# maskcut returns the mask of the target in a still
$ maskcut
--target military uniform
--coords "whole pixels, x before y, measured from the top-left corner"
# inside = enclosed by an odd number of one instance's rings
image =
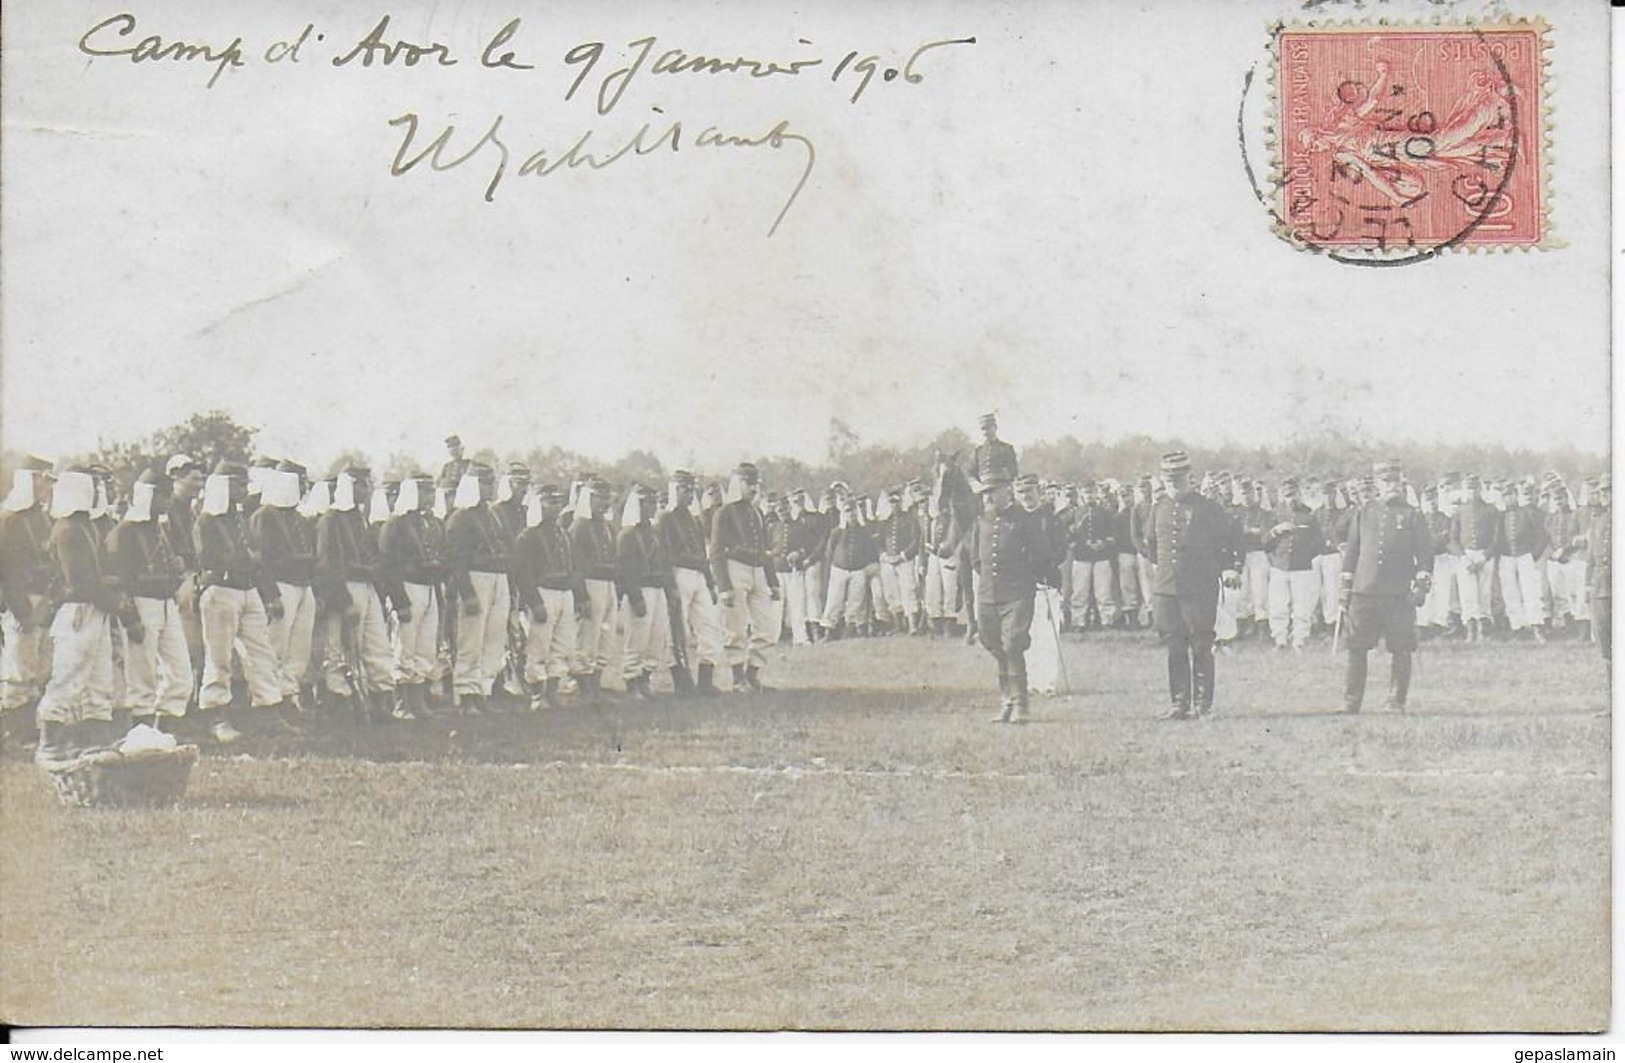
[[[744,485],[760,483],[756,466],[745,463],[736,468],[733,478],[735,497],[724,503],[715,513],[709,545],[709,557],[716,586],[726,599],[723,609],[725,635],[724,652],[734,676],[735,688],[761,689],[759,675],[766,662],[767,651],[777,642],[781,620],[778,608],[779,587],[767,557],[768,544],[765,523],[753,500],[743,496]]]
[[[469,711],[481,711],[500,674],[506,653],[507,625],[510,609],[509,573],[511,565],[511,542],[505,528],[489,503],[491,471],[483,467],[472,467],[459,486],[457,502],[447,525],[447,570],[448,598],[456,601],[460,614],[456,620],[456,646],[454,654],[453,687],[460,704]]]
[[[1611,544],[1612,528],[1610,499],[1611,491],[1605,484],[1599,488],[1599,495],[1590,517],[1586,537],[1589,556],[1588,590],[1590,595],[1593,634],[1605,661],[1611,662]]]
[[[310,521],[298,511],[300,476],[296,467],[271,471],[262,487],[261,504],[248,519],[251,541],[269,578],[276,582],[283,615],[268,624],[274,657],[277,663],[279,687],[284,698],[296,698],[311,666],[316,619],[316,597],[313,589],[316,561],[316,533]]]
[[[568,531],[574,564],[583,577],[583,596],[574,669],[579,681],[593,698],[599,694],[603,670],[609,666],[610,634],[615,622],[616,586],[618,571],[614,536],[605,517],[592,515],[593,499],[608,500],[609,485],[596,479],[583,490]]]
[[[1284,649],[1289,643],[1300,650],[1307,642],[1318,597],[1319,584],[1313,561],[1321,553],[1325,543],[1313,511],[1299,500],[1282,506],[1272,516],[1273,522],[1263,536],[1269,563],[1268,604],[1270,632],[1275,644]]]
[[[396,688],[400,698],[395,713],[400,718],[414,718],[427,713],[427,691],[436,671],[447,549],[444,525],[423,509],[423,501],[432,501],[433,483],[427,476],[419,475],[405,479],[392,516],[385,524],[380,541],[380,572],[387,586],[393,588],[406,609],[397,611],[397,633],[394,658]]]
[[[890,607],[896,630],[900,632],[911,630],[917,633],[919,629],[917,575],[921,541],[920,522],[912,509],[901,509],[899,497],[893,496],[892,510],[875,530],[883,594]]]
[[[349,698],[361,693],[353,689],[346,667],[347,663],[363,673],[354,677],[392,701],[395,684],[395,666],[385,615],[385,598],[398,609],[410,610],[399,589],[385,586],[379,548],[366,516],[361,511],[360,486],[365,483],[365,470],[351,469],[341,474],[333,508],[319,519],[316,531],[315,595],[333,619],[328,626],[325,654],[325,687],[338,698]],[[374,714],[383,714],[385,706],[373,705]],[[347,478],[352,497],[345,499]]]
[[[14,473],[14,486],[0,515],[0,712],[14,712],[33,705],[43,693],[50,671],[46,648],[47,602],[55,569],[47,553],[53,528],[43,499],[35,490],[49,474],[50,464],[33,457]]]
[[[1168,652],[1168,677],[1172,719],[1211,713],[1216,689],[1216,672],[1213,649],[1221,586],[1227,576],[1233,585],[1237,578],[1239,544],[1236,524],[1218,503],[1189,489],[1177,497],[1166,495],[1154,504],[1145,534],[1146,549],[1154,567],[1152,590],[1154,624]],[[1164,456],[1160,464],[1165,473],[1189,468],[1188,458],[1178,451]]]
[[[108,563],[131,600],[142,638],[129,637],[124,654],[124,709],[136,717],[183,717],[193,689],[194,675],[175,596],[184,575],[184,562],[174,555],[152,509],[159,477],[145,472],[134,488],[132,505],[109,539]]]
[[[1091,606],[1095,608],[1101,626],[1110,627],[1114,625],[1117,609],[1113,564],[1119,551],[1116,536],[1117,521],[1112,510],[1094,499],[1080,505],[1069,529],[1072,598],[1070,606],[1074,623],[1081,628],[1087,626],[1085,618]]]
[[[1455,565],[1457,585],[1462,617],[1468,629],[1469,641],[1476,641],[1486,635],[1484,628],[1491,618],[1493,587],[1500,548],[1500,516],[1496,509],[1480,496],[1478,477],[1469,475],[1464,482],[1464,497],[1458,501],[1453,512],[1449,551],[1458,559]]]
[[[822,616],[822,627],[832,634],[839,631],[844,619],[848,635],[858,634],[860,628],[866,630],[867,620],[864,611],[865,574],[867,567],[878,560],[878,550],[871,528],[858,522],[854,514],[845,513],[825,537],[824,558],[827,575],[827,597]]]
[[[1029,646],[1037,585],[1058,565],[1043,525],[1013,502],[996,510],[987,505],[971,529],[970,552],[972,568],[977,577],[976,614],[979,639],[998,664],[1002,722],[1024,720],[1029,702],[1025,654]],[[984,491],[1001,486],[984,482]]]
[[[697,670],[697,691],[702,694],[715,694],[714,672],[723,655],[723,635],[708,557],[707,537],[700,521],[687,506],[676,506],[661,514],[657,527],[673,567],[673,592],[678,616],[672,633],[673,641],[687,647],[691,634]],[[691,489],[696,486],[693,476],[685,470],[673,473],[674,489]]]
[[[526,528],[516,543],[514,558],[515,582],[519,589],[521,607],[531,616],[526,649],[526,681],[533,685],[542,684],[542,701],[555,705],[560,683],[569,676],[578,646],[577,603],[586,600],[582,574],[574,560],[569,534],[556,521],[544,519],[543,498],[555,503],[563,501],[563,492],[557,485],[543,485],[530,504]]]
[[[1508,506],[1501,516],[1501,553],[1497,561],[1502,597],[1510,626],[1514,633],[1530,629],[1538,641],[1543,638],[1541,630],[1546,621],[1545,588],[1538,559],[1546,552],[1545,523],[1540,513],[1529,501],[1528,492],[1520,491],[1519,502]]]
[[[1344,550],[1341,600],[1347,604],[1349,658],[1344,687],[1344,713],[1359,712],[1366,682],[1368,652],[1382,640],[1392,655],[1389,706],[1403,710],[1408,696],[1413,652],[1417,644],[1415,598],[1419,590],[1431,589],[1433,547],[1428,526],[1421,513],[1398,496],[1377,500],[1360,507]],[[1393,481],[1401,474],[1397,461],[1378,464],[1378,475]]]
[[[1012,445],[996,437],[996,421],[992,414],[985,414],[979,419],[984,432],[993,431],[995,436],[974,447],[969,477],[972,489],[978,493],[985,491],[989,486],[1013,482],[1019,473],[1017,455]]]
[[[640,488],[633,489],[616,543],[617,589],[621,603],[621,628],[626,632],[621,675],[628,691],[646,699],[652,696],[650,681],[656,668],[670,668],[673,662],[667,658],[670,635],[666,591],[672,580],[672,565],[663,542],[644,509],[654,509],[653,493]]]
[[[1556,501],[1553,509],[1546,517],[1545,551],[1540,559],[1551,594],[1553,619],[1556,626],[1566,626],[1569,619],[1582,624],[1590,619],[1586,576],[1585,527],[1578,514],[1568,503],[1565,489],[1558,485],[1565,495]]]

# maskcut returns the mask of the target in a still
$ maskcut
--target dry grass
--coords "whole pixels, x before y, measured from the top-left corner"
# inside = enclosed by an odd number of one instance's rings
[[[182,808],[151,813],[58,809],[32,767],[14,756],[0,765],[4,834],[0,896],[4,1018],[19,1023],[725,1028],[1368,1029],[1595,1029],[1608,1021],[1609,732],[1600,661],[1585,646],[1431,647],[1422,662],[1411,716],[1332,717],[1342,670],[1323,649],[1300,658],[1252,648],[1220,661],[1220,719],[1194,724],[1159,723],[1161,656],[1148,639],[1123,635],[1067,644],[1069,672],[1084,693],[1041,702],[1027,728],[989,725],[991,665],[979,650],[922,640],[848,642],[791,653],[769,671],[783,690],[764,696],[393,727],[205,757]],[[1374,655],[1376,703],[1387,665]]]

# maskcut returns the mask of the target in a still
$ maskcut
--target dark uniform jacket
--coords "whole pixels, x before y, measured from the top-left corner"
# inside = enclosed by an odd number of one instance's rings
[[[1452,529],[1449,550],[1454,555],[1461,555],[1468,550],[1482,550],[1488,558],[1492,559],[1500,553],[1500,513],[1493,506],[1479,498],[1469,498],[1457,503],[1452,518]]]
[[[1103,505],[1097,503],[1081,505],[1073,518],[1069,536],[1073,560],[1080,562],[1092,562],[1114,559],[1118,551],[1116,543],[1116,522],[1114,513]],[[1097,542],[1098,546],[1090,546],[1090,542]]]
[[[166,519],[160,518],[173,552],[182,559],[188,572],[198,572],[199,568],[195,542],[195,518],[192,501],[172,497]]]
[[[1314,558],[1325,552],[1326,542],[1315,514],[1309,507],[1300,502],[1293,505],[1278,508],[1266,533],[1265,543],[1271,567],[1286,571],[1304,571],[1313,568]],[[1270,537],[1269,532],[1278,525],[1291,524],[1291,529]]]
[[[1239,528],[1228,513],[1217,503],[1192,490],[1177,498],[1165,497],[1154,504],[1146,535],[1147,554],[1154,565],[1152,593],[1203,600],[1218,597],[1222,572],[1236,569],[1239,556]]]
[[[51,532],[49,550],[56,563],[60,576],[58,597],[61,602],[91,604],[111,615],[118,612],[121,600],[119,582],[106,563],[102,538],[86,513],[80,512],[57,520]]]
[[[1233,516],[1240,525],[1243,552],[1248,553],[1267,550],[1268,546],[1267,538],[1268,531],[1275,521],[1272,513],[1261,505],[1249,503],[1236,509]]]
[[[1532,506],[1510,505],[1501,516],[1501,543],[1504,555],[1511,557],[1527,555],[1537,558],[1544,556],[1546,546],[1546,528],[1540,512]]]
[[[853,521],[843,527],[838,524],[830,530],[825,540],[825,559],[830,567],[850,571],[859,571],[878,560],[878,549],[872,528]]]
[[[454,597],[472,596],[474,592],[470,571],[505,574],[511,570],[511,544],[499,519],[487,504],[481,504],[454,511],[448,521],[446,531],[446,575],[448,592]]]
[[[1431,548],[1435,557],[1448,553],[1451,534],[1451,516],[1437,510],[1430,513],[1424,513],[1424,520],[1427,526]]]
[[[434,586],[445,580],[447,550],[446,533],[443,525],[432,514],[410,511],[394,515],[385,523],[380,542],[380,565],[386,580],[392,584],[413,584]]]
[[[1141,501],[1133,504],[1130,510],[1129,539],[1133,552],[1142,556],[1148,556],[1146,538],[1152,511],[1152,503],[1148,501]]]
[[[1018,473],[1016,450],[1012,445],[1002,440],[995,439],[991,442],[980,443],[974,448],[970,476],[975,480],[985,484],[996,480],[1013,481]]]
[[[1354,512],[1354,508],[1346,507],[1336,508],[1330,505],[1324,505],[1316,511],[1317,520],[1324,543],[1321,554],[1340,554],[1347,539]]]
[[[387,579],[382,567],[378,541],[364,515],[357,509],[343,511],[330,511],[319,518],[316,530],[316,562],[313,588],[316,598],[330,609],[343,610],[349,607],[352,601],[347,583],[354,582],[372,584],[383,600],[391,601],[399,608],[411,608],[403,587]]]
[[[251,541],[259,556],[268,577],[279,582],[297,586],[310,586],[314,580],[316,557],[316,536],[309,520],[294,509],[262,505],[247,519]]]
[[[55,570],[48,553],[53,530],[50,519],[41,505],[37,504],[24,510],[0,514],[0,607],[15,612],[26,609],[30,595],[47,595],[53,582]]]
[[[620,594],[641,602],[644,588],[665,589],[673,580],[672,566],[661,537],[650,522],[641,522],[621,529],[617,541],[617,587]]]
[[[138,522],[126,520],[117,526],[108,541],[108,567],[129,595],[155,599],[167,599],[174,596],[183,578],[184,564],[174,553],[156,519]]]
[[[777,588],[776,574],[768,563],[766,526],[761,515],[752,503],[742,500],[723,504],[715,513],[709,547],[709,557],[716,587],[723,593],[733,590],[727,562],[731,560],[748,566],[765,568],[769,587]]]
[[[619,571],[615,537],[607,521],[601,518],[580,518],[573,521],[568,531],[575,569],[586,579],[612,581],[618,579]]]
[[[992,514],[982,513],[972,527],[970,546],[972,568],[980,577],[977,595],[979,602],[999,605],[1033,598],[1039,582],[1046,582],[1059,563],[1045,523],[1014,503]]]
[[[894,563],[915,559],[919,554],[921,535],[920,524],[914,511],[897,510],[877,526],[877,540],[880,557]]]
[[[657,526],[668,555],[674,567],[704,572],[707,580],[711,579],[707,553],[707,541],[698,518],[685,506],[661,513]]]
[[[774,568],[780,573],[804,570],[819,559],[810,552],[814,542],[815,533],[804,516],[773,521],[770,531],[769,555]]]
[[[1573,559],[1578,552],[1583,553],[1583,537],[1585,529],[1577,512],[1572,509],[1558,509],[1545,516],[1545,550],[1539,561],[1550,560],[1565,563]]]
[[[258,589],[263,602],[268,605],[281,599],[275,581],[266,577],[251,543],[246,520],[240,512],[232,511],[223,514],[200,514],[193,525],[193,535],[201,587],[218,586],[239,590]]]
[[[1611,598],[1611,564],[1612,560],[1611,541],[1612,530],[1611,507],[1594,506],[1586,536],[1590,562],[1588,569],[1588,589],[1592,598]]]
[[[571,592],[577,603],[584,601],[584,586],[582,574],[575,562],[570,534],[553,522],[545,521],[539,525],[525,529],[516,543],[514,558],[515,581],[518,587],[522,607],[531,611],[543,603],[538,589]]]
[[[1420,573],[1432,571],[1433,553],[1429,529],[1421,512],[1401,499],[1375,501],[1360,508],[1343,553],[1343,570],[1345,582],[1352,577],[1352,592],[1357,595],[1378,596],[1404,596],[1410,593],[1413,580]]]

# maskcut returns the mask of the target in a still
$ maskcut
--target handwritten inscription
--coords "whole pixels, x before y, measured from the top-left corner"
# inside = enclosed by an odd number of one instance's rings
[[[137,25],[135,17],[127,12],[103,20],[90,28],[80,39],[78,47],[85,54],[98,57],[126,56],[131,63],[163,61],[188,62],[200,61],[216,67],[207,84],[211,89],[227,69],[245,66],[242,37],[236,37],[228,44],[218,48],[204,44],[194,44],[179,40],[168,41],[156,34],[147,35],[134,43],[123,43],[135,34]]]

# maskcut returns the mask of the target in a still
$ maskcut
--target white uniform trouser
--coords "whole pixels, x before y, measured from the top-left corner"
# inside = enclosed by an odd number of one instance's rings
[[[184,716],[192,690],[194,675],[178,605],[173,598],[138,597],[132,600],[140,619],[144,637],[139,645],[127,639],[124,651],[124,707],[136,715]]]
[[[1337,618],[1337,604],[1340,600],[1342,563],[1341,554],[1337,553],[1320,554],[1314,559],[1313,570],[1317,575],[1320,584],[1318,599],[1322,621],[1329,625],[1334,624]]]
[[[723,635],[720,615],[704,573],[694,569],[679,567],[675,569],[676,592],[684,624],[692,634],[695,647],[694,664],[721,664]],[[687,640],[683,633],[675,633],[673,638],[684,637],[685,645]]]
[[[1284,570],[1271,567],[1269,574],[1269,619],[1271,635],[1277,645],[1286,645],[1290,639],[1292,645],[1302,647],[1308,641],[1319,590],[1319,580],[1312,568],[1303,570]]]
[[[757,668],[765,667],[767,651],[776,643],[781,624],[780,603],[772,598],[765,568],[728,560],[727,564],[734,599],[732,607],[724,610],[725,638],[724,645],[725,655],[730,666],[747,664]]]
[[[1463,620],[1489,620],[1494,576],[1496,567],[1495,562],[1487,559],[1478,551],[1469,551],[1457,560],[1456,579]],[[1475,562],[1481,562],[1481,567],[1475,572],[1468,567]]]
[[[1269,613],[1270,566],[1267,553],[1262,550],[1252,550],[1245,553],[1241,605],[1238,610],[1238,616],[1243,619],[1250,618],[1256,621],[1267,620]]]
[[[1118,586],[1117,601],[1124,614],[1137,614],[1143,606],[1150,591],[1149,586],[1141,585],[1138,564],[1138,555],[1131,553],[1118,553],[1117,570]]]
[[[804,569],[779,573],[781,598],[793,645],[808,645],[810,641],[806,623],[807,619],[806,606],[807,602],[806,575]]]
[[[467,573],[481,611],[473,617],[463,613],[461,602],[456,620],[457,643],[453,679],[454,691],[459,695],[489,695],[503,664],[506,652],[507,625],[510,608],[510,595],[507,574],[472,570]]]
[[[111,720],[114,679],[110,616],[96,606],[88,603],[66,603],[59,608],[50,630],[52,648],[50,677],[38,705],[37,718],[40,723],[74,723],[84,720]]]
[[[1238,615],[1244,591],[1240,588],[1233,589],[1221,586],[1215,616],[1215,640],[1222,642],[1235,639],[1239,633],[1238,622]]]
[[[394,661],[396,684],[409,685],[429,682],[433,677],[437,662],[438,637],[440,621],[438,605],[433,586],[408,582],[403,584],[412,619],[397,624]]]
[[[1498,561],[1502,592],[1508,618],[1513,631],[1543,624],[1546,618],[1544,592],[1539,565],[1528,553],[1515,556],[1502,556]]]
[[[268,629],[274,657],[277,663],[279,689],[284,698],[294,696],[309,669],[313,648],[316,606],[314,595],[310,587],[279,582],[278,588],[284,612],[280,620],[268,621]]]
[[[204,674],[199,696],[199,708],[206,710],[227,707],[231,700],[232,658],[234,646],[240,649],[244,674],[252,707],[275,706],[282,698],[264,605],[257,589],[243,590],[214,585],[204,588],[198,603],[204,643]]]
[[[918,610],[918,598],[915,579],[916,562],[912,559],[895,562],[881,561],[880,570],[883,593],[892,612],[901,611],[911,618]]]
[[[1081,623],[1089,604],[1093,600],[1103,625],[1110,626],[1116,617],[1115,580],[1111,560],[1105,559],[1092,561],[1073,561],[1071,565],[1072,581],[1071,609],[1074,622]]]
[[[927,556],[924,602],[926,614],[933,620],[955,618],[961,609],[958,566],[953,558],[944,559],[933,553]]]
[[[874,562],[865,568],[865,575],[871,608],[872,618],[876,620],[889,620],[890,605],[881,576],[879,562]]]
[[[41,696],[51,672],[46,645],[47,629],[40,623],[27,632],[23,632],[13,613],[8,611],[0,615],[0,633],[3,637],[3,644],[0,648],[0,711],[19,709],[35,701]],[[29,595],[24,608],[36,618],[45,601],[43,595]]]
[[[579,621],[575,668],[578,674],[588,674],[601,671],[608,666],[615,621],[614,607],[616,595],[614,581],[588,578],[584,583],[587,602],[586,615]]]
[[[1457,557],[1446,553],[1434,555],[1433,583],[1417,618],[1417,624],[1443,628],[1448,626],[1452,593],[1456,580]]]
[[[1138,570],[1140,586],[1142,590],[1141,609],[1140,607],[1142,625],[1149,625],[1152,621],[1152,602],[1154,578],[1154,566],[1150,559],[1143,555],[1136,555],[1136,566]]]
[[[817,623],[823,615],[825,601],[827,564],[820,561],[808,565],[804,572],[804,616],[808,622]]]
[[[1027,683],[1030,690],[1052,696],[1058,689],[1060,670],[1060,648],[1057,636],[1061,619],[1062,596],[1058,589],[1045,586],[1039,588],[1034,600],[1033,616],[1029,631],[1030,644],[1026,654]]]
[[[1576,620],[1589,619],[1589,596],[1586,589],[1586,559],[1579,558],[1563,562],[1548,560],[1545,567],[1545,572],[1552,598],[1552,612],[1554,617],[1568,616]]]
[[[646,673],[652,673],[666,664],[666,639],[669,633],[669,616],[664,588],[647,586],[640,588],[645,608],[641,617],[634,612],[629,595],[621,600],[621,625],[625,632],[625,642],[621,666],[622,679],[630,681]]]
[[[527,683],[536,684],[548,679],[560,680],[568,676],[576,654],[578,635],[574,596],[570,590],[538,588],[538,594],[546,611],[546,619],[538,623],[532,614],[527,637],[525,674]]]
[[[393,690],[395,685],[395,662],[382,602],[371,582],[346,581],[346,588],[358,616],[335,615],[328,627],[325,654],[325,681],[328,689],[342,698],[355,694],[345,674],[345,664],[351,664],[361,670],[359,678],[370,690],[381,691]],[[345,649],[346,631],[353,634],[357,661],[349,661]]]
[[[832,565],[829,569],[828,589],[822,624],[827,629],[834,629],[844,617],[849,626],[861,624],[865,619],[863,613],[865,577],[863,570],[848,570]]]

